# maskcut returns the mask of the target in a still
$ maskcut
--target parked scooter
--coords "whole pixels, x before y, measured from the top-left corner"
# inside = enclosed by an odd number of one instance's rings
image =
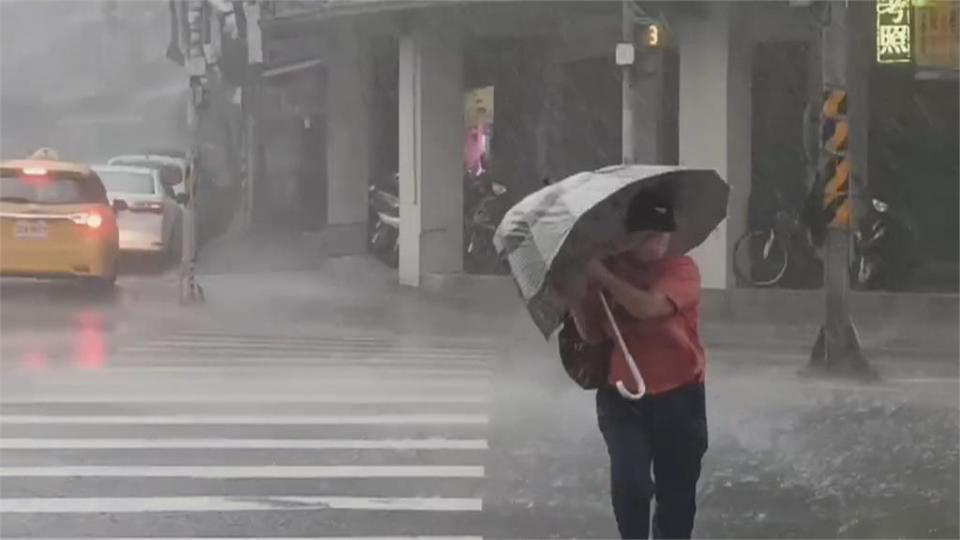
[[[390,187],[371,185],[369,189],[368,200],[368,243],[369,251],[391,268],[396,268],[399,263],[399,201],[396,189],[398,185],[396,174],[392,179],[394,189],[391,193]]]
[[[872,289],[895,290],[905,286],[922,262],[918,231],[907,216],[895,210],[886,202],[877,198],[873,198],[865,216],[859,220],[859,227],[854,233],[854,251],[851,267],[851,282],[856,289]]]
[[[906,285],[922,262],[922,254],[919,231],[910,217],[875,194],[863,193],[869,203],[865,206],[863,215],[858,215],[851,248],[849,273],[851,287],[862,290],[896,290]],[[821,251],[827,232],[827,223],[822,217],[822,195],[824,187],[823,180],[819,178],[808,193],[804,206],[803,219],[808,228],[810,242],[817,252]]]
[[[464,248],[465,266],[468,271],[482,273],[498,273],[504,270],[493,243],[493,233],[509,206],[506,187],[493,181],[487,174],[479,177],[466,177],[464,187]],[[370,185],[368,196],[368,250],[390,267],[395,268],[399,265],[399,219],[398,178],[395,173],[387,183]]]
[[[508,192],[506,187],[492,180],[487,174],[476,177],[467,177],[465,181],[464,210],[464,247],[465,253],[464,260],[466,271],[478,273],[504,273],[506,269],[499,257],[492,240],[497,226],[509,207]]]

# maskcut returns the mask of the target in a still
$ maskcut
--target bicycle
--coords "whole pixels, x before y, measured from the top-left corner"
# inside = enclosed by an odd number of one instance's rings
[[[737,240],[733,249],[733,270],[740,281],[753,286],[764,287],[776,285],[784,278],[791,263],[802,254],[807,260],[821,260],[811,239],[809,230],[801,218],[801,211],[797,209],[785,209],[788,205],[780,204],[781,210],[777,211],[773,226],[767,228],[748,231]],[[782,204],[782,196],[776,194],[777,202]]]

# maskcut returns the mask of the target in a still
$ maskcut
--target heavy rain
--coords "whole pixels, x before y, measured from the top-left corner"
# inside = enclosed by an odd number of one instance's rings
[[[956,0],[769,1],[523,0],[0,0],[0,535],[4,538],[959,538],[960,418],[958,275],[960,264],[960,35]]]

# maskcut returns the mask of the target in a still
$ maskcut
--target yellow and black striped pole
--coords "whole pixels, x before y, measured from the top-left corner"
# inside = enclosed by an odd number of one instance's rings
[[[823,186],[821,220],[827,225],[824,249],[824,275],[825,317],[811,355],[809,368],[812,373],[846,374],[869,378],[875,377],[876,373],[863,354],[849,308],[849,275],[854,217],[854,196],[858,179],[864,179],[866,168],[866,88],[864,79],[870,56],[863,50],[872,4],[866,2],[854,3],[824,2],[818,7],[825,10],[826,22],[821,28],[821,60],[822,92],[820,158],[817,174]],[[852,97],[848,104],[848,90]]]
[[[822,137],[821,146],[825,155],[823,168],[821,173],[825,179],[823,199],[824,217],[829,226],[846,230],[850,228],[852,215],[850,191],[851,179],[851,167],[847,154],[847,148],[849,140],[849,122],[847,118],[847,92],[843,89],[834,89],[826,92],[822,110]]]

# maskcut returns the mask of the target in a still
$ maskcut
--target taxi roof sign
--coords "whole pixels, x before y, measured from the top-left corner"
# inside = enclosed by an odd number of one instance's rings
[[[30,159],[38,160],[42,160],[59,161],[59,156],[57,152],[51,148],[47,147],[43,147],[33,152],[29,158]]]

